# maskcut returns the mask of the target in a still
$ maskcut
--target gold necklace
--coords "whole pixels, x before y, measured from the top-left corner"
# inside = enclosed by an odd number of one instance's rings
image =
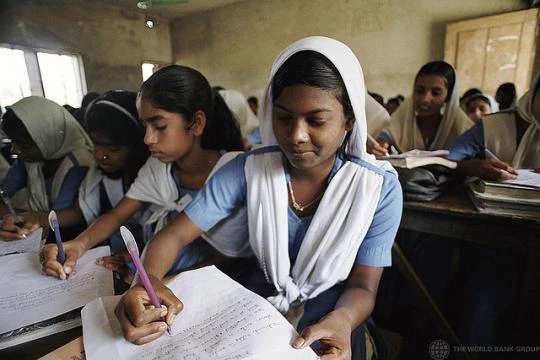
[[[292,205],[296,210],[302,212],[307,208],[308,208],[314,204],[323,196],[324,192],[323,190],[314,200],[303,206],[297,203],[293,192],[291,180],[287,183],[289,191],[291,197]]]

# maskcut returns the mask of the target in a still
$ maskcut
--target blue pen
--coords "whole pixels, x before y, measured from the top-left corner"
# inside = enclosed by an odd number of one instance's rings
[[[51,228],[55,234],[55,238],[58,249],[58,259],[61,264],[65,264],[65,254],[63,244],[61,238],[58,220],[56,214],[54,210],[51,210],[48,217],[49,223]]]

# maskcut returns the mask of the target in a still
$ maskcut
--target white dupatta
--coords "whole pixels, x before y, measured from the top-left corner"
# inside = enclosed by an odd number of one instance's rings
[[[93,167],[95,163],[93,153],[93,146],[89,137],[80,125],[66,109],[50,100],[40,97],[33,96],[22,99],[10,107],[25,126],[42,154],[45,160],[52,160],[64,158],[53,177],[50,199],[47,195],[43,170],[44,162],[25,162],[28,178],[27,185],[29,206],[32,211],[48,211],[52,202],[57,196],[65,177],[71,168],[75,165]]]
[[[139,171],[137,177],[126,194],[128,198],[152,204],[150,208],[152,213],[145,225],[156,224],[155,233],[162,229],[166,224],[168,212],[175,211],[180,212],[192,201],[192,197],[188,194],[179,199],[179,195],[176,183],[171,175],[171,164],[166,164],[151,156]],[[245,208],[240,208],[232,215],[216,225],[202,236],[207,242],[223,254],[232,257],[247,256],[251,254],[245,229],[245,225],[247,221]],[[222,155],[207,178],[206,183],[218,169],[242,152],[230,152]]]
[[[356,120],[345,152],[371,164],[373,169],[349,161],[340,169],[328,185],[300,248],[295,265],[291,268],[288,250],[288,224],[287,219],[288,197],[282,152],[273,152],[247,156],[246,165],[248,220],[251,246],[269,282],[273,283],[278,294],[267,299],[279,310],[287,315],[293,324],[300,318],[304,301],[314,297],[347,278],[353,266],[357,252],[369,228],[379,200],[384,171],[374,167],[392,169],[387,163],[376,161],[372,155],[367,154],[365,147],[367,136],[365,109],[365,89],[362,69],[355,55],[345,44],[326,37],[309,37],[292,44],[281,53],[274,62],[261,111],[261,135],[265,145],[277,144],[272,128],[272,81],[275,73],[288,58],[299,51],[312,50],[321,53],[333,63],[341,74],[351,101]]]
[[[519,168],[536,168],[540,167],[540,119],[535,118],[532,111],[533,107],[533,103],[535,96],[535,92],[539,92],[540,80],[540,73],[538,73],[535,78],[529,91],[519,99],[517,107],[517,111],[522,118],[530,124],[530,125],[523,135],[515,154],[512,162],[514,167]]]

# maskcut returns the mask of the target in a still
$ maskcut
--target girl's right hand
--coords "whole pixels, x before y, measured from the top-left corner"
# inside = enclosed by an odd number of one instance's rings
[[[65,263],[63,265],[57,260],[58,254],[58,248],[56,244],[45,244],[40,253],[40,260],[42,267],[42,273],[64,280],[71,274],[76,273],[76,262],[86,251],[86,247],[78,240],[71,240],[63,243],[66,259]]]
[[[470,160],[459,161],[457,170],[465,175],[472,176],[476,176],[486,180],[497,181],[503,181],[517,178],[517,173],[511,164],[499,160],[477,159]]]
[[[162,336],[169,326],[173,324],[175,317],[183,310],[183,303],[175,296],[173,292],[160,281],[151,277],[151,282],[156,294],[162,305],[162,308],[155,308],[151,303],[145,288],[140,284],[134,286],[124,293],[115,310],[115,313],[120,323],[125,339],[135,344],[140,345],[150,342]]]
[[[371,141],[367,141],[366,148],[367,148],[367,152],[374,155],[378,158],[389,155],[388,154],[388,152],[389,144],[383,140],[378,140],[378,144]]]

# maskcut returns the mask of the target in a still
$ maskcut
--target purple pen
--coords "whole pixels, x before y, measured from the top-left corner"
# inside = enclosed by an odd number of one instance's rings
[[[120,232],[125,244],[128,251],[132,259],[140,278],[152,304],[157,308],[161,308],[161,304],[153,288],[146,272],[140,260],[138,248],[135,240],[132,234],[129,229],[124,226],[120,226]],[[169,326],[167,330],[170,336],[170,327]]]
[[[58,261],[62,264],[64,264],[66,259],[65,258],[65,254],[63,245],[60,233],[59,225],[58,221],[57,216],[54,210],[52,210],[49,214],[48,218],[50,226],[53,231],[55,235],[55,238],[58,249]]]

